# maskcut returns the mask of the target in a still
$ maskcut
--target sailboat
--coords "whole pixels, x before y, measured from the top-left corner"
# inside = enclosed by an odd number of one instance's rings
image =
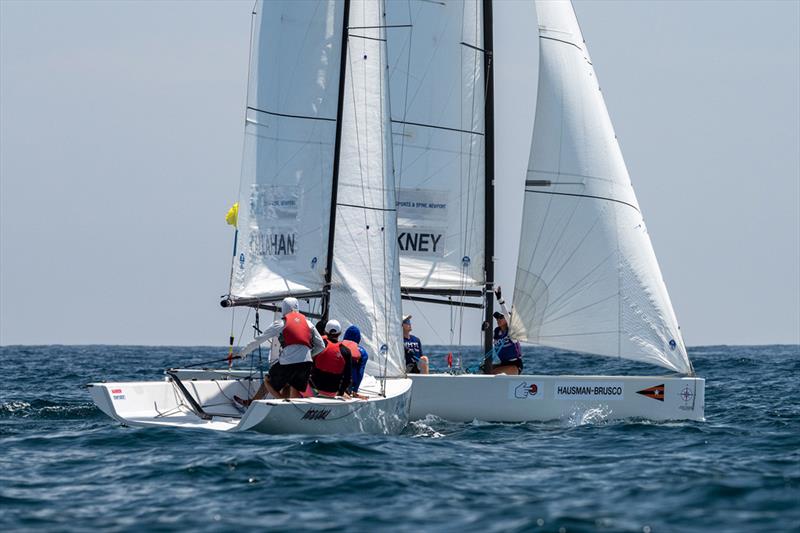
[[[513,338],[526,343],[653,364],[671,371],[668,375],[639,376],[430,374],[409,376],[414,380],[411,419],[434,415],[453,420],[522,421],[560,419],[598,408],[606,418],[643,418],[653,420],[704,420],[704,380],[694,373],[572,5],[566,1],[535,0],[539,35],[538,94],[529,162],[524,183],[524,203],[510,327]],[[402,296],[407,301],[484,309],[484,352],[492,354],[492,328],[494,275],[494,155],[492,1],[410,2],[389,4],[389,41],[394,149],[398,190],[398,228]],[[536,366],[535,351],[525,362],[527,368]],[[517,182],[505,179],[504,187],[513,187]]]
[[[237,225],[229,292],[222,300],[223,307],[274,310],[275,303],[290,295],[305,301],[304,313],[313,318],[336,317],[343,325],[358,324],[363,342],[371,354],[357,399],[315,397],[254,400],[243,413],[233,400],[233,396],[250,397],[261,380],[257,373],[239,370],[231,372],[168,370],[164,381],[95,383],[88,386],[94,401],[105,413],[127,425],[184,427],[224,431],[252,430],[269,433],[400,433],[409,420],[411,380],[406,379],[400,332],[401,303],[396,231],[395,188],[392,160],[384,6],[381,0],[358,0],[339,2],[298,2],[286,1],[260,1],[253,12],[250,69],[245,127],[245,141],[240,196],[241,239]]]

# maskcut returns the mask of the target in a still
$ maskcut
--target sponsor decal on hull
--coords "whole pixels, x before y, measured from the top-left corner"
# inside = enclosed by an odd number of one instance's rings
[[[687,411],[695,409],[694,408],[695,391],[687,384],[681,390],[678,395],[684,404],[677,407],[681,410]]]
[[[327,409],[310,409],[305,412],[301,419],[308,420],[325,420],[332,410]]]
[[[624,384],[620,382],[599,382],[578,381],[574,382],[555,382],[555,399],[562,400],[620,400],[624,399]]]
[[[123,390],[121,389],[112,389],[111,392],[113,400],[125,400],[126,398],[125,394],[123,394]]]
[[[643,390],[637,391],[637,395],[638,394],[663,402],[665,395],[665,384],[661,384]]]
[[[526,381],[513,381],[508,384],[508,399],[533,400],[542,398],[541,385],[539,384]]]

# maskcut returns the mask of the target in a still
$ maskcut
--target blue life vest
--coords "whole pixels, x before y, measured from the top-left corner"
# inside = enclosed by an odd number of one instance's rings
[[[352,370],[352,383],[351,388],[353,392],[357,392],[363,377],[368,358],[368,354],[364,347],[358,346],[360,354],[360,358],[357,357],[353,359]],[[355,325],[351,325],[344,333],[343,340],[353,341],[357,344],[360,343],[361,335],[359,328]]]
[[[508,335],[508,330],[504,331],[499,327],[494,328],[494,336],[495,341],[493,349],[499,358],[501,362],[509,362],[521,357],[521,348],[519,343],[513,341]]]

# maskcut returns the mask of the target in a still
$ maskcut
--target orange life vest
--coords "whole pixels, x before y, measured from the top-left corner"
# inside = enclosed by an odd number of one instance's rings
[[[360,361],[361,357],[361,353],[358,344],[351,340],[344,340],[340,342],[350,350],[353,361]]]
[[[341,374],[345,367],[346,362],[340,351],[341,342],[332,342],[329,340],[327,345],[324,350],[314,357],[314,366],[319,370],[334,374]]]
[[[284,327],[279,337],[279,341],[282,347],[293,345],[303,345],[310,348],[312,345],[312,332],[304,315],[297,311],[293,311],[284,316]]]

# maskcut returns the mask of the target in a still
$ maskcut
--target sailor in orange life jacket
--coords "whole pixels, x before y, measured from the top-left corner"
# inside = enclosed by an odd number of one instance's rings
[[[352,379],[352,355],[350,349],[339,341],[339,336],[341,332],[341,326],[337,320],[329,320],[325,327],[327,344],[323,350],[313,357],[313,366],[309,380],[310,387],[315,391],[324,395],[334,395],[348,397],[347,392]]]
[[[268,391],[274,398],[284,398],[280,391],[288,384],[290,398],[301,398],[301,392],[306,390],[312,365],[312,357],[324,349],[324,341],[311,322],[298,311],[299,304],[296,298],[288,297],[281,302],[282,318],[274,322],[238,353],[238,358],[244,358],[262,343],[278,337],[281,347],[278,361],[272,364],[262,385],[252,399],[244,399],[234,396],[234,400],[243,405],[248,406],[252,401],[264,398]]]

